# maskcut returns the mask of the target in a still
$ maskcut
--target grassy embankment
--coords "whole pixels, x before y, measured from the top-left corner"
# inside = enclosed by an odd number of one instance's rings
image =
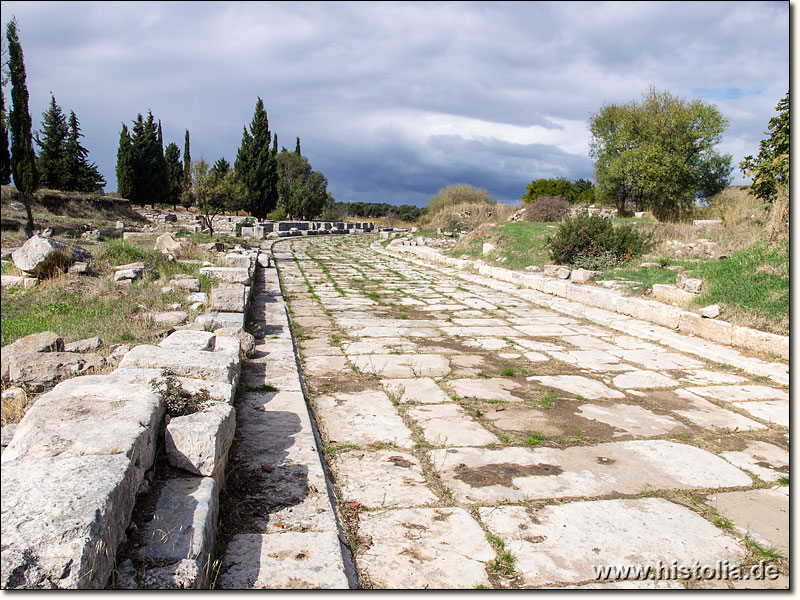
[[[673,267],[679,267],[687,276],[701,278],[705,282],[703,290],[692,305],[697,308],[718,302],[722,309],[722,318],[737,324],[786,335],[789,330],[789,235],[770,238],[770,216],[744,188],[732,186],[713,198],[709,206],[697,211],[696,219],[721,219],[724,225],[705,229],[695,227],[690,223],[660,223],[651,218],[621,218],[615,220],[615,225],[625,223],[652,234],[655,244],[648,255],[603,272],[602,279],[633,282],[628,289],[634,294],[648,294],[654,283],[675,284],[677,274]],[[555,223],[507,222],[505,213],[473,225],[472,232],[462,238],[449,252],[453,256],[479,258],[513,269],[522,269],[529,265],[542,266],[551,262],[545,243],[555,230]],[[714,256],[699,256],[686,248],[703,237],[713,243]],[[454,220],[453,215],[434,216],[434,224]],[[487,241],[496,248],[484,256],[483,245]],[[643,262],[658,263],[657,267],[640,267]]]

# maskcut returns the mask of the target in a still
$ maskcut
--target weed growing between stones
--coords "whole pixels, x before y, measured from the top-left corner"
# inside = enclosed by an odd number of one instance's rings
[[[545,409],[548,410],[552,408],[557,400],[558,400],[558,396],[550,394],[552,395],[546,395],[541,398],[540,399],[541,406]]]
[[[182,388],[176,375],[170,369],[163,369],[161,378],[155,378],[150,382],[153,390],[161,396],[165,403],[168,415],[172,417],[189,415],[199,411],[206,407],[211,400],[209,391],[205,388],[201,388],[197,393],[191,394]]]

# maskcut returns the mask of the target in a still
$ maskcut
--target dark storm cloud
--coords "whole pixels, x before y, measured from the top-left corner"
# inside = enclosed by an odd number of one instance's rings
[[[699,97],[716,104],[731,122],[721,148],[737,161],[756,150],[775,105],[788,89],[789,12],[787,3],[656,2],[322,3],[84,3],[2,2],[4,20],[15,14],[19,21],[35,128],[52,92],[61,106],[78,114],[91,156],[109,181],[107,191],[115,190],[114,168],[120,125],[151,109],[163,123],[165,142],[174,141],[182,148],[185,128],[191,130],[193,158],[234,160],[244,125],[250,122],[257,95],[263,98],[281,145],[292,148],[297,135],[314,168],[324,172],[336,199],[421,203],[442,186],[462,180],[485,188],[504,201],[519,199],[530,180],[539,177],[592,177],[592,163],[588,155],[588,118],[606,103],[636,100],[651,83],[686,98]]]

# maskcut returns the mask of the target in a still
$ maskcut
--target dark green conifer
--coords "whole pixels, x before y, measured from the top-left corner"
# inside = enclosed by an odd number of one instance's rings
[[[0,184],[5,185],[9,185],[11,181],[11,171],[9,145],[8,132],[6,125],[6,112],[4,102],[4,95],[0,88]]]
[[[27,88],[23,52],[19,41],[17,21],[14,17],[8,24],[6,33],[9,57],[8,62],[11,86],[11,109],[9,117],[9,126],[11,141],[11,152],[10,163],[14,183],[26,208],[28,229],[32,232],[34,228],[31,206],[32,194],[39,188],[39,179],[32,139],[32,124],[29,109],[29,96]]]
[[[65,153],[69,131],[66,118],[61,108],[56,102],[55,98],[51,94],[51,101],[47,111],[42,114],[42,125],[41,134],[35,131],[34,136],[36,143],[39,147],[39,154],[37,158],[37,166],[40,176],[40,183],[43,187],[60,190],[69,189],[65,187],[68,176]]]
[[[243,185],[245,190],[245,198],[243,204],[243,208],[256,218],[262,219],[275,208],[277,201],[277,165],[274,152],[270,149],[271,136],[266,112],[261,98],[259,97],[256,104],[253,118],[250,125],[250,131],[245,127],[235,163],[236,176]]]

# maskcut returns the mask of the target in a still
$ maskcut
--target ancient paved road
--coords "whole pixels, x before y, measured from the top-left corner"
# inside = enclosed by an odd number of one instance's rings
[[[546,309],[516,294],[457,278],[436,267],[425,267],[373,252],[371,235],[297,239],[274,246],[313,407],[362,586],[428,588],[588,586],[661,587],[788,587],[788,388],[759,377]],[[786,557],[769,563],[782,572],[775,581],[684,581],[687,567],[723,568],[758,564],[766,555]],[[595,567],[634,567],[660,566],[661,581],[598,583]]]

